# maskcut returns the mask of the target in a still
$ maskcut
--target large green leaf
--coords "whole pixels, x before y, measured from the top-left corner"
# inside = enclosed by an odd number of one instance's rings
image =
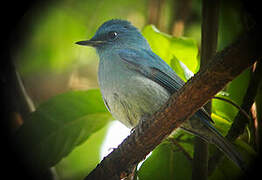
[[[240,179],[244,172],[231,160],[226,157],[225,157],[218,163],[217,167],[214,172],[213,172],[209,178],[211,180],[230,179]],[[242,140],[241,139],[237,139],[234,144],[235,146],[236,144],[235,149],[240,153],[242,158],[243,158],[245,164],[248,168],[248,166],[254,159],[257,155],[253,148]],[[211,145],[213,146],[209,146],[210,151],[209,151],[212,156],[215,148],[215,146]]]
[[[36,111],[31,114],[29,118],[18,131],[16,138],[18,141],[30,164],[39,169],[43,169],[54,165],[64,157],[70,153],[74,148],[82,143],[89,138],[89,136],[103,127],[107,124],[111,116],[105,107],[99,91],[97,90],[90,90],[88,91],[74,91],[65,93],[54,97],[39,106]]]
[[[244,97],[249,83],[250,77],[250,72],[248,68],[230,83],[228,85],[225,91],[227,95],[220,94],[217,96],[223,97],[232,101],[241,106],[242,102]],[[213,99],[212,102],[212,112],[219,116],[226,119],[227,120],[232,122],[237,114],[238,113],[238,109],[227,102],[221,101],[222,100]]]
[[[235,41],[235,40],[243,30],[243,21],[242,16],[243,18],[242,3],[240,2],[235,2],[233,3],[229,1],[221,4],[219,20],[218,43],[218,50],[221,50],[230,44]],[[241,105],[244,96],[249,82],[250,76],[249,70],[246,70],[229,84],[225,90],[229,96],[218,95],[228,99],[240,105]],[[230,104],[219,100],[212,100],[212,112],[228,120],[229,121],[233,121],[235,117],[238,112],[238,110]]]
[[[143,180],[147,180],[148,179],[153,180],[166,179],[164,180],[175,179],[191,179],[191,169],[192,169],[190,161],[185,155],[182,151],[181,151],[171,142],[166,141],[161,144],[152,152],[151,156],[146,159],[143,163],[138,172],[138,177]]]
[[[230,122],[226,119],[221,116],[218,115],[214,113],[213,114],[212,112],[211,117],[214,121],[215,123],[213,124],[216,129],[223,135],[225,136],[227,133],[231,125],[231,122]]]
[[[101,129],[90,136],[87,141],[86,141],[82,144],[81,145],[76,147],[69,155],[64,158],[58,163],[56,164],[55,168],[60,180],[83,180],[85,176],[95,168],[100,161],[101,156],[100,153],[101,146],[103,143],[108,130],[109,125],[106,125]]]
[[[194,73],[198,71],[199,67],[200,63],[199,65],[198,49],[196,41],[190,38],[182,37],[173,37],[167,34],[158,31],[155,26],[151,25],[149,25],[144,28],[142,32],[144,36],[148,41],[153,51],[157,54],[164,60],[174,69],[177,69],[171,66],[178,65],[178,63],[174,63],[172,64],[171,60],[178,60],[182,62],[188,69]],[[183,78],[186,75],[180,72],[177,72],[178,75]],[[182,69],[184,69],[183,66]]]
[[[221,5],[219,14],[219,22],[218,41],[218,50],[221,50],[233,42],[243,30],[245,26],[244,23],[243,18],[244,14],[243,16],[244,11],[242,10],[243,6],[242,2],[240,1],[224,1]]]
[[[174,56],[172,60],[171,58],[171,62],[170,65],[176,73],[177,75],[178,73],[179,77],[185,81],[186,81],[191,77],[194,75],[187,67],[183,62],[179,60]]]

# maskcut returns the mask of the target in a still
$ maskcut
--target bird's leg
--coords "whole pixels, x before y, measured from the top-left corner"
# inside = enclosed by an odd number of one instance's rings
[[[141,118],[137,126],[134,127],[130,130],[130,134],[133,133],[136,128],[141,127],[145,124],[147,124],[145,122],[152,116],[148,113],[144,113]],[[141,124],[143,125],[140,125]]]
[[[136,175],[137,171],[137,164],[135,164],[135,165],[130,168],[129,168],[127,172],[124,172],[127,174],[121,174],[125,176],[126,177],[121,177],[121,176],[120,174],[120,178],[123,180],[134,180],[138,178],[136,178],[137,174]]]

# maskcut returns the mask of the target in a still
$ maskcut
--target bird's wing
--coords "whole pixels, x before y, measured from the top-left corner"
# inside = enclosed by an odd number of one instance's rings
[[[144,49],[140,50],[132,49],[121,49],[118,53],[120,57],[123,61],[127,63],[127,66],[131,69],[136,71],[148,78],[157,83],[163,87],[171,94],[172,94],[179,90],[185,83],[173,70],[170,66],[157,55],[151,51]],[[202,119],[208,120],[212,122],[214,122],[213,121],[203,107],[200,110],[196,112],[196,115]]]
[[[122,60],[126,62],[128,67],[136,71],[162,86],[167,89],[170,94],[172,94],[182,87],[183,86],[185,82],[173,71],[171,67],[166,64],[162,59],[151,51],[143,49],[142,50],[128,49],[123,49],[119,50],[119,55]]]

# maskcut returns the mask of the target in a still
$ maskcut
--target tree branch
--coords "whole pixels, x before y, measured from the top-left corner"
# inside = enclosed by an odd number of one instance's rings
[[[191,116],[211,98],[223,88],[227,83],[231,81],[245,69],[254,63],[255,60],[262,57],[262,51],[261,42],[262,38],[260,29],[253,29],[246,34],[241,36],[239,40],[219,53],[212,59],[211,63],[201,70],[182,87],[177,93],[173,94],[165,105],[151,117],[147,121],[143,121],[136,127],[134,129],[133,133],[129,136],[113,151],[106,157],[100,163],[84,180],[95,179],[119,179],[120,176],[124,174],[126,170],[142,160],[150,152],[165,138]]]

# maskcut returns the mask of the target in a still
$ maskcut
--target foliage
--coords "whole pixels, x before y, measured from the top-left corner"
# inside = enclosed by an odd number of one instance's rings
[[[64,93],[52,98],[38,107],[36,111],[32,113],[28,119],[19,130],[16,135],[16,139],[27,158],[28,163],[30,164],[38,171],[54,166],[58,162],[64,157],[68,155],[76,146],[78,146],[87,140],[91,136],[106,125],[111,116],[105,107],[102,100],[100,92],[97,90],[90,90],[86,92],[79,91]]]
[[[158,31],[155,26],[151,25],[149,25],[144,28],[142,32],[145,37],[148,41],[153,51],[157,54],[170,65],[181,78],[185,80],[189,78],[190,77],[192,73],[190,72],[196,73],[198,70],[200,65],[198,55],[198,49],[196,41],[192,39],[184,37],[179,38],[170,36],[170,35]]]
[[[167,141],[165,141],[165,142],[161,144],[153,151],[151,156],[143,163],[139,170],[138,174],[139,178],[144,179],[142,180],[161,179],[191,179],[191,174],[189,173],[192,169],[192,165],[189,159],[188,160],[184,153],[180,151],[180,150],[176,145],[171,142]]]

